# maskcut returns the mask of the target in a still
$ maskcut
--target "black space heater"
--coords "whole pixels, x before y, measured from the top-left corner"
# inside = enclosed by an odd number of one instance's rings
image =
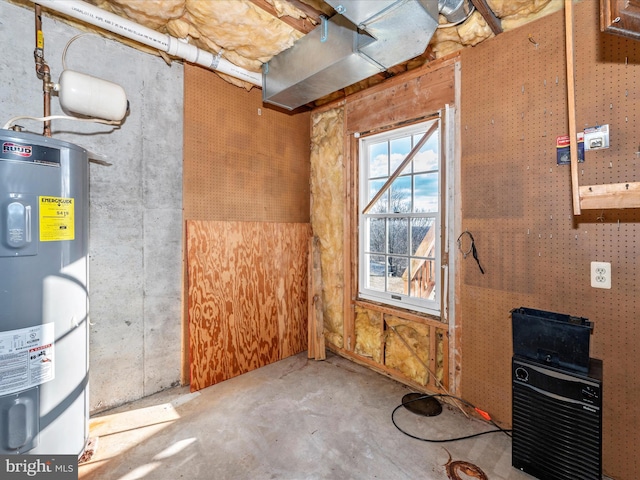
[[[525,308],[512,310],[514,349],[512,362],[512,465],[541,480],[600,480],[602,469],[602,361],[589,358],[589,335],[593,327],[586,319]]]

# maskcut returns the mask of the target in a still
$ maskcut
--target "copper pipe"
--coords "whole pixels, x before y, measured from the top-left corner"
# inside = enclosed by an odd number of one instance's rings
[[[41,6],[35,3],[35,22],[36,46],[34,54],[37,77],[43,81],[43,103],[44,117],[50,116],[51,112],[51,91],[53,87],[51,80],[50,70],[44,59],[44,36],[42,30]],[[51,122],[48,120],[44,122],[43,133],[44,136],[51,137]]]
[[[51,114],[51,93],[52,85],[49,67],[45,64],[43,68],[43,103],[44,117],[49,117]],[[51,120],[45,120],[43,128],[43,135],[47,137],[51,137]]]

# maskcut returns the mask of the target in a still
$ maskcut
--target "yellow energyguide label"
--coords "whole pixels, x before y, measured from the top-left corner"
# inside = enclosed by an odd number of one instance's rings
[[[57,197],[39,196],[39,220],[40,242],[52,241],[74,240],[75,236],[74,227],[74,199]]]

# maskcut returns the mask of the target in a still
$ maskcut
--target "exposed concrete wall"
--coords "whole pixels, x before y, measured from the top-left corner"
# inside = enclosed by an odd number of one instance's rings
[[[131,104],[131,113],[119,130],[103,125],[58,120],[53,122],[53,137],[78,144],[93,152],[106,155],[112,167],[91,164],[90,171],[90,313],[91,319],[90,362],[90,400],[93,412],[148,395],[177,383],[180,377],[180,349],[182,214],[183,67],[179,64],[168,66],[161,58],[143,53],[114,41],[92,35],[82,37],[72,43],[68,50],[66,61],[68,68],[118,83],[124,87]],[[0,121],[2,125],[10,118],[19,115],[42,116],[42,82],[36,78],[33,56],[34,46],[34,11],[0,1],[0,44],[3,49],[0,61]],[[79,30],[44,15],[45,56],[56,82],[62,70],[61,53],[66,44]],[[42,123],[26,120],[16,122],[35,133],[42,133]],[[52,100],[52,114],[62,113],[55,96]]]

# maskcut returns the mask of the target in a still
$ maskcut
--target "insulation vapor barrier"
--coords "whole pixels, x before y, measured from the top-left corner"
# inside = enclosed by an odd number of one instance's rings
[[[339,347],[343,347],[343,290],[345,282],[343,259],[343,218],[345,206],[344,200],[343,147],[344,109],[340,108],[312,115],[311,150],[311,222],[314,233],[320,240],[323,293],[325,336],[327,341]]]

